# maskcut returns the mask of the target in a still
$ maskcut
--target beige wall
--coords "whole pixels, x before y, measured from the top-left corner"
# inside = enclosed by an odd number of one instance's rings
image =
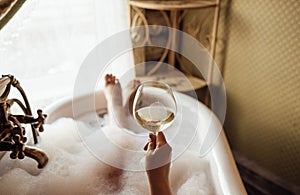
[[[264,0],[222,0],[216,57],[216,61],[223,73],[227,92],[228,106],[225,124],[225,130],[232,148],[236,155],[247,160],[254,170],[260,168],[259,174],[271,179],[275,182],[279,181],[279,184],[296,185],[300,186],[300,51],[300,0],[282,0],[278,1]],[[212,15],[211,10],[194,10],[189,12],[183,21],[183,30],[193,35],[208,48],[211,46],[207,43],[211,29]],[[192,73],[196,72],[193,65],[186,62],[184,70]],[[196,34],[197,26],[200,26],[202,31]]]
[[[223,63],[225,67],[224,74],[228,100],[228,107],[225,125],[226,132],[232,148],[236,152],[264,169],[273,173],[288,183],[300,184],[300,61],[300,0],[282,0],[278,1],[262,0],[231,0],[229,6],[226,21],[222,18],[224,25],[220,30],[220,37],[226,38],[226,50]]]

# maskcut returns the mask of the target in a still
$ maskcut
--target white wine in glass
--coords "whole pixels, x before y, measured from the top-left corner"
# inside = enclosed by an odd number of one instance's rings
[[[138,124],[144,128],[154,133],[162,131],[170,126],[174,120],[177,109],[176,101],[171,88],[166,84],[161,82],[153,81],[148,81],[141,84],[137,90],[134,100],[133,107],[133,111],[134,117]]]

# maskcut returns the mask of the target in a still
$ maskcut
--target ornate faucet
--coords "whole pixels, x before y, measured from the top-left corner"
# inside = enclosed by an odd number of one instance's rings
[[[31,109],[26,95],[19,83],[12,75],[2,75],[2,78],[0,78],[0,151],[11,151],[10,158],[15,159],[22,159],[26,156],[32,158],[38,162],[38,168],[42,168],[46,166],[48,159],[47,155],[41,150],[37,148],[28,146],[26,144],[27,138],[25,135],[25,128],[20,124],[30,124],[34,141],[34,144],[38,143],[39,132],[41,132],[44,130],[43,125],[44,121],[47,116],[43,114],[42,110],[37,110],[38,117],[34,118],[32,115]],[[9,92],[12,86],[18,90],[22,96],[25,103],[25,105],[19,100],[14,98],[12,99],[8,99]],[[10,113],[10,109],[14,103],[18,104],[24,113],[24,115],[15,115]]]

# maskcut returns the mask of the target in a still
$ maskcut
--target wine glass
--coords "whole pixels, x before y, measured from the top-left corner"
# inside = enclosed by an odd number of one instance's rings
[[[162,82],[154,81],[146,81],[141,84],[138,88],[133,102],[133,113],[134,117],[138,124],[142,126],[143,128],[155,133],[162,131],[169,127],[172,123],[174,119],[177,110],[177,106],[175,98],[172,89],[166,84]]]

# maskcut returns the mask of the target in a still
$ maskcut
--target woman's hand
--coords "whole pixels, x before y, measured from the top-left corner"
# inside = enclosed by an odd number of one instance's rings
[[[159,132],[157,135],[153,134],[149,134],[149,139],[147,144],[145,145],[144,150],[147,151],[146,160],[146,167],[148,179],[150,187],[150,190],[151,194],[163,194],[165,195],[172,194],[171,192],[169,180],[170,163],[171,157],[171,153],[172,149],[168,143],[167,142],[163,133]]]

